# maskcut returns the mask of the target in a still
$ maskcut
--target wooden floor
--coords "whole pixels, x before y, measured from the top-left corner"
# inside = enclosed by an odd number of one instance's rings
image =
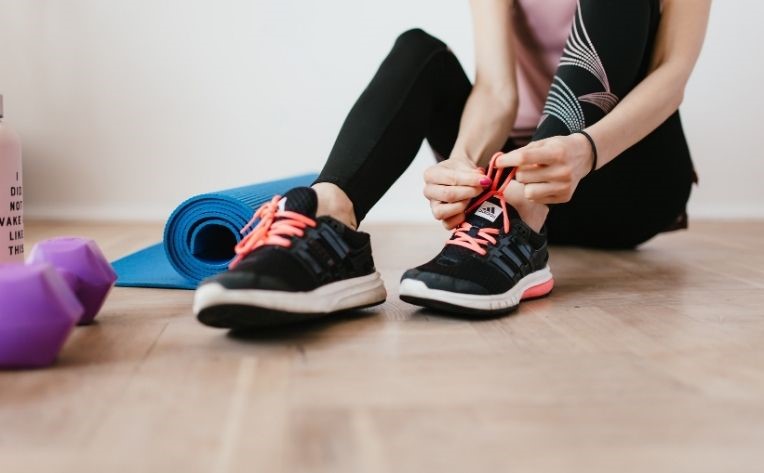
[[[764,223],[696,223],[689,232],[664,235],[634,252],[603,252],[554,247],[551,262],[558,283],[550,298],[524,303],[517,314],[498,320],[471,322],[422,311],[397,300],[397,280],[405,268],[424,262],[439,249],[446,234],[436,226],[370,226],[378,265],[390,293],[386,304],[345,319],[299,329],[239,337],[199,325],[191,315],[190,291],[115,289],[95,325],[76,329],[54,367],[38,371],[0,372],[0,472],[264,472],[641,472],[735,473],[764,471]],[[162,231],[159,225],[85,225],[42,223],[27,225],[28,243],[60,233],[96,237],[109,257],[115,258],[156,240]]]

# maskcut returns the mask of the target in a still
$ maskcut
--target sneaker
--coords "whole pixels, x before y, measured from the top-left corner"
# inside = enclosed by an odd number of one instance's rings
[[[491,161],[487,175],[492,178],[492,186],[475,199],[468,208],[466,221],[456,228],[442,251],[430,262],[405,272],[402,277],[400,287],[400,299],[413,304],[463,315],[492,316],[504,314],[516,309],[521,300],[545,296],[553,289],[554,281],[547,263],[548,257],[546,231],[535,232],[522,221],[515,210],[504,201],[503,191],[515,174],[515,169],[498,169],[494,167],[495,159],[502,154],[498,152]]]
[[[378,305],[385,301],[386,293],[380,274],[375,270],[368,233],[355,231],[329,216],[316,217],[317,196],[313,188],[301,187],[290,190],[283,197],[277,196],[259,208],[242,232],[246,231],[259,218],[259,223],[236,246],[236,256],[227,271],[207,279],[196,290],[193,310],[199,321],[208,326],[233,329],[286,324],[315,318],[342,311]]]

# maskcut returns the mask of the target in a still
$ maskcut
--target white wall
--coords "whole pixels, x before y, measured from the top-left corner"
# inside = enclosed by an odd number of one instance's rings
[[[27,215],[48,217],[162,219],[181,199],[196,193],[320,168],[347,112],[400,31],[417,25],[450,43],[471,76],[473,65],[467,1],[420,0],[416,1],[298,0],[0,0],[0,93],[5,94],[6,115],[23,136]],[[764,3],[757,0],[716,1],[707,43],[683,105],[684,121],[702,183],[692,196],[691,216],[764,217],[764,152],[761,147],[764,68],[762,61]],[[421,172],[432,160],[426,145],[412,166],[372,214],[371,219],[384,220],[429,218],[428,207],[421,197]]]

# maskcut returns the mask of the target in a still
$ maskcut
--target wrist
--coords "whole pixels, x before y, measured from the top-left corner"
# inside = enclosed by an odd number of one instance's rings
[[[575,144],[575,149],[574,154],[578,159],[581,177],[584,177],[597,169],[597,150],[592,138],[584,130],[575,132],[569,136]]]
[[[472,167],[476,167],[477,165],[476,161],[467,155],[466,153],[455,152],[450,155],[448,159],[449,161],[461,163],[470,165]]]

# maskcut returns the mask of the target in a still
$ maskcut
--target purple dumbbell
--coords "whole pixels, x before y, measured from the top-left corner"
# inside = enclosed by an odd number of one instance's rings
[[[65,280],[51,265],[43,263],[25,265],[21,264],[0,264],[0,364],[0,368],[23,368],[44,366],[52,364],[72,329],[84,313],[84,309],[71,290]]]
[[[42,263],[47,263],[53,266],[62,276],[84,308],[84,312],[78,322],[82,325],[91,323],[101,308],[110,289],[118,277],[95,242],[88,239],[69,237],[58,237],[41,242],[34,246],[28,259],[27,264]]]

